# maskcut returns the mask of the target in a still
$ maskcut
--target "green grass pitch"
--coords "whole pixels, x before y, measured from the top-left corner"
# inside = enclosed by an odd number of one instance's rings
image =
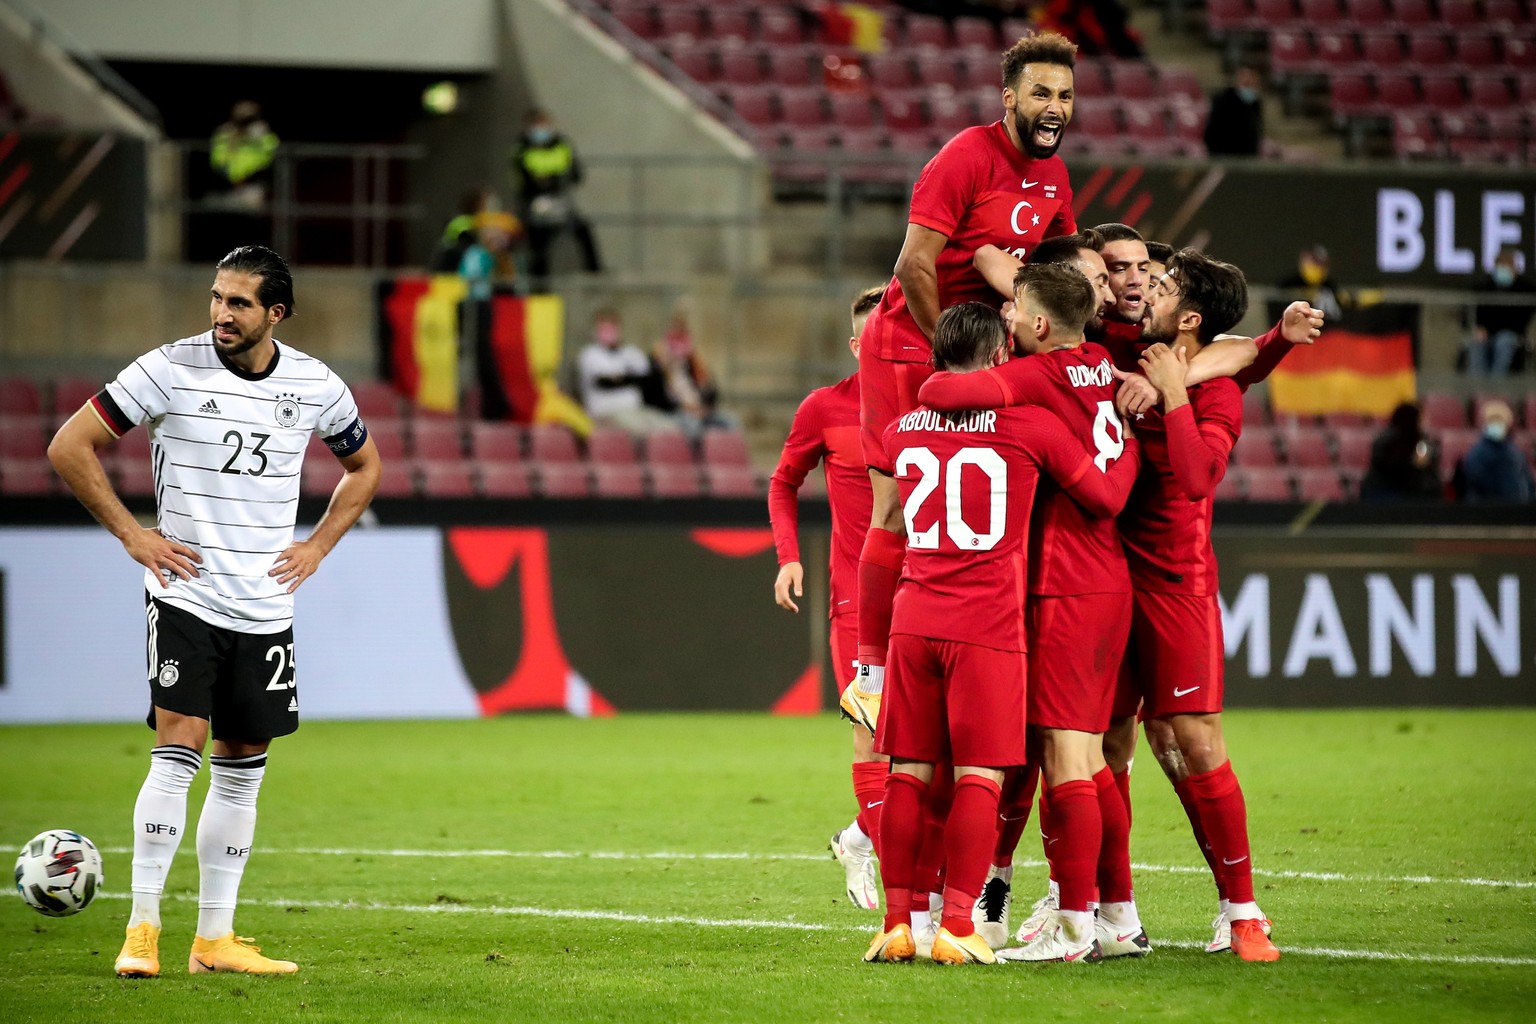
[[[868,966],[859,961],[878,917],[849,906],[824,844],[854,809],[847,774],[848,729],[831,718],[636,714],[589,722],[553,716],[428,723],[311,723],[274,746],[236,930],[302,967],[298,976],[262,978],[184,973],[197,908],[194,839],[184,841],[167,889],[161,978],[127,982],[111,975],[128,907],[130,816],[152,736],[140,726],[0,728],[0,838],[13,849],[44,827],[78,828],[104,848],[107,886],[96,903],[74,919],[44,919],[15,898],[0,900],[0,1020],[9,1021],[402,1021],[889,1021],[893,1020],[1390,1021],[1531,1020],[1536,1009],[1536,711],[1231,712],[1227,731],[1247,796],[1260,902],[1274,920],[1283,960],[1262,966],[1202,953],[1216,899],[1176,800],[1148,756],[1135,769],[1133,847],[1139,902],[1156,950],[1148,959],[1089,966]],[[1043,888],[1043,868],[1020,866],[1014,892],[1024,909]],[[207,772],[195,784],[187,828],[193,832]],[[1031,831],[1019,856],[1038,864]]]

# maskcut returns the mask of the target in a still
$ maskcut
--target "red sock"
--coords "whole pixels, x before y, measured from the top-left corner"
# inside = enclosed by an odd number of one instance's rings
[[[859,615],[858,658],[862,664],[884,665],[889,638],[893,599],[903,564],[906,546],[904,537],[890,531],[872,527],[868,532],[861,552],[858,570],[859,586]]]
[[[1050,855],[1053,835],[1051,828],[1049,789],[1042,786],[1039,791],[1038,804],[1038,818],[1042,849],[1042,854],[1047,864],[1049,881],[1058,883],[1059,889],[1059,880],[1056,874],[1054,863]]]
[[[995,846],[995,826],[1001,787],[989,778],[977,775],[967,775],[956,781],[945,833],[946,880],[941,925],[959,938],[973,933],[972,911],[986,879],[989,859]]]
[[[923,809],[928,786],[913,776],[903,773],[888,773],[881,822],[880,848],[885,854],[881,860],[881,875],[886,904],[885,931],[899,924],[909,924],[918,851],[922,836],[924,814]]]
[[[1130,790],[1130,769],[1128,768],[1122,772],[1113,774],[1114,781],[1124,806],[1128,830],[1132,821],[1132,808]]]
[[[1220,898],[1227,898],[1222,873],[1218,868],[1218,863],[1213,853],[1201,820],[1201,811],[1197,803],[1190,776],[1174,783],[1174,789],[1183,807],[1190,824],[1194,838],[1212,873]]]
[[[924,893],[941,892],[946,869],[944,833],[946,821],[950,813],[954,786],[952,767],[945,763],[935,765],[935,774],[925,800],[923,835],[917,859],[915,887]]]
[[[1233,903],[1254,902],[1251,859],[1246,817],[1246,806],[1238,779],[1227,761],[1217,768],[1205,773],[1190,776],[1188,780],[1210,848],[1219,885],[1226,899]]]
[[[1096,869],[1101,844],[1102,830],[1096,784],[1090,780],[1073,780],[1050,787],[1046,813],[1050,841],[1047,847],[1047,855],[1059,887],[1060,909],[1072,911],[1087,911],[1095,895]]]
[[[999,813],[999,835],[992,857],[992,864],[1002,868],[1010,865],[1018,845],[1027,826],[1039,776],[1038,765],[1026,764],[1009,772],[1000,802]]]
[[[873,843],[878,858],[880,847],[879,836],[880,814],[885,796],[886,778],[890,774],[888,762],[853,762],[852,767],[852,782],[858,808],[857,820],[860,827]]]
[[[1129,823],[1114,775],[1106,766],[1094,776],[1102,833],[1097,869],[1097,881],[1101,901],[1107,903],[1129,902],[1134,899],[1129,852]]]

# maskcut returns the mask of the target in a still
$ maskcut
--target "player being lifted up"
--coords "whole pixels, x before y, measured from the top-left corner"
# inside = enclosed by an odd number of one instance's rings
[[[259,246],[235,249],[219,262],[211,294],[212,331],[157,348],[133,362],[60,428],[49,449],[50,460],[75,495],[145,569],[150,711],[148,721],[156,736],[147,777],[134,805],[133,898],[124,946],[114,965],[118,976],[149,977],[159,974],[160,901],[165,879],[184,832],[189,787],[200,768],[212,722],[211,778],[195,836],[200,882],[198,921],[189,959],[190,972],[286,973],[298,970],[294,962],[270,959],[233,931],[234,908],[254,835],[257,801],[271,740],[298,728],[292,621],[294,594],[368,506],[381,476],[381,460],[345,384],[321,362],[273,339],[272,332],[294,309],[292,278],[280,255]],[[99,451],[139,424],[151,432],[158,526],[142,529],[116,495],[99,459]],[[345,469],[324,516],[305,540],[293,540],[303,459],[311,433],[322,437]],[[341,628],[355,628],[343,609]]]
[[[1051,477],[1092,514],[1112,517],[1125,502],[1139,463],[1133,441],[1105,472],[1055,415],[1039,408],[945,414],[919,407],[886,428],[886,451],[896,472],[907,533],[907,556],[893,611],[888,683],[876,747],[893,758],[882,817],[882,871],[886,900],[885,922],[864,956],[867,961],[908,961],[917,954],[909,919],[926,792],[938,762],[954,764],[954,796],[944,832],[946,871],[943,918],[930,955],[943,963],[994,963],[996,957],[972,925],[972,907],[981,889],[994,843],[1000,783],[1007,768],[1023,763],[1027,669],[1024,606],[1031,507],[1043,474]],[[980,303],[964,303],[942,313],[933,342],[937,368],[967,373],[1002,364],[1008,357],[1007,329],[994,311]],[[1092,289],[1076,274],[1060,274],[1049,286],[1077,296],[1064,304],[1092,308]]]
[[[859,554],[870,518],[871,490],[859,436],[859,379],[856,373],[833,385],[813,390],[799,406],[768,489],[769,514],[780,568],[773,588],[776,604],[794,613],[800,611],[795,599],[803,596],[804,570],[799,556],[797,494],[807,475],[822,462],[832,520],[829,566],[829,635],[834,676],[840,690],[855,672],[857,637],[857,571]],[[875,911],[879,905],[874,863],[879,814],[888,767],[885,757],[874,753],[872,728],[854,719],[852,776],[858,814],[854,821],[831,838],[830,849],[845,871],[846,893],[855,906]],[[860,293],[851,304],[852,332],[848,345],[857,360],[862,326],[884,290],[877,286]]]
[[[883,431],[893,420],[914,407],[917,389],[930,372],[930,342],[940,310],[967,301],[980,301],[995,307],[1002,301],[971,263],[977,247],[991,243],[1022,256],[1051,235],[1073,232],[1072,195],[1065,164],[1055,155],[1073,114],[1075,45],[1057,33],[1040,33],[1020,39],[1002,58],[1003,116],[997,123],[962,130],[928,163],[915,183],[904,244],[882,301],[867,321],[860,353],[862,441],[874,491],[874,507],[859,566],[859,674],[851,700],[864,708],[864,721],[874,724],[882,686],[892,601],[904,554],[903,522],[892,468],[882,448]]]

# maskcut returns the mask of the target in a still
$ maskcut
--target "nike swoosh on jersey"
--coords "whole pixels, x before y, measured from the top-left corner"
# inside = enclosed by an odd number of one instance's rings
[[[872,809],[883,804],[884,800],[880,801],[872,802],[866,804],[866,809]]]
[[[1175,687],[1172,692],[1174,697],[1181,697],[1194,692],[1201,687],[1197,685],[1186,689],[1182,689]]]
[[[1041,183],[1039,182],[1031,182],[1026,179],[1022,181],[1022,188],[1029,189]]]

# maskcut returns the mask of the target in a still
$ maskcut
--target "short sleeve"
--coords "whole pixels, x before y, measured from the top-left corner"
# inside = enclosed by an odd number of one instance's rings
[[[975,191],[974,178],[975,168],[979,161],[964,142],[967,135],[963,132],[942,149],[924,168],[914,186],[908,221],[948,236],[952,235],[967,209],[971,206]]]
[[[356,454],[362,447],[367,437],[367,429],[362,420],[350,389],[336,375],[331,374],[327,382],[326,405],[316,425],[315,431],[338,458]]]
[[[170,363],[168,354],[163,347],[144,354],[126,367],[90,401],[92,409],[114,435],[121,436],[135,426],[143,425],[163,418],[170,408]]]

